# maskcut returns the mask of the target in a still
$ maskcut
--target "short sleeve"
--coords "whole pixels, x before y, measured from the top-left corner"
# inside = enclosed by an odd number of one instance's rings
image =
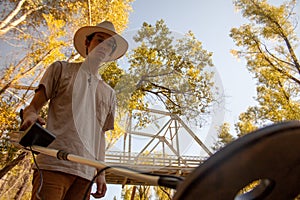
[[[60,78],[62,71],[62,63],[58,61],[53,63],[47,68],[47,69],[41,80],[40,79],[39,87],[44,86],[47,99],[51,99],[55,97],[58,91],[58,89]]]

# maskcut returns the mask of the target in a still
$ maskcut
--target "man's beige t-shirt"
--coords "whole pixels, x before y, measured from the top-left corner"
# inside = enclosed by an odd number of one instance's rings
[[[92,97],[93,108],[96,110],[92,113],[86,113],[84,108],[90,104],[85,102],[75,101],[81,105],[74,105],[74,97],[84,97],[78,86],[78,81],[76,85],[77,88],[73,87],[76,80],[77,75],[82,63],[55,62],[48,68],[40,82],[39,87],[44,86],[47,98],[50,99],[47,123],[47,129],[51,132],[56,135],[56,139],[48,147],[59,150],[63,150],[71,154],[77,155],[86,158],[99,160],[104,153],[99,151],[106,149],[99,144],[106,144],[102,141],[105,140],[104,132],[113,129],[114,125],[115,101],[116,99],[114,91],[110,86],[100,79],[87,74],[81,76],[81,80],[83,85],[94,84],[95,93]],[[37,161],[40,169],[59,171],[79,176],[86,179],[91,180],[95,173],[95,168],[70,161],[60,160],[56,158],[40,154],[38,154]],[[95,120],[93,130],[98,131],[95,134],[85,133],[80,128],[74,118],[80,119],[81,123],[89,125],[89,119],[92,115]],[[82,109],[75,109],[79,106]],[[90,93],[88,98],[91,98]]]

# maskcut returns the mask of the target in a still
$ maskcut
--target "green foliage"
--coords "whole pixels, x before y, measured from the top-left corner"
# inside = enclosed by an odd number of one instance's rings
[[[150,199],[150,186],[145,185],[141,185],[131,186],[126,185],[123,189],[122,192],[122,198],[125,200],[132,200],[130,199],[139,200],[146,200]],[[132,197],[133,195],[133,199]]]
[[[183,38],[175,39],[172,33],[165,24],[163,20],[158,20],[155,25],[144,23],[142,27],[134,38],[135,42],[139,43],[139,46],[129,53],[129,64],[130,62],[129,73],[131,76],[131,87],[132,91],[128,102],[128,106],[131,111],[135,109],[147,110],[151,101],[155,101],[164,106],[164,108],[172,113],[185,116],[189,120],[201,121],[201,117],[209,112],[210,107],[215,98],[212,91],[215,86],[213,80],[214,73],[208,68],[212,66],[211,58],[212,54],[203,49],[201,43],[197,40],[192,32],[188,32]],[[150,121],[143,115],[139,117],[139,113],[134,113],[136,118],[147,123]]]
[[[249,107],[247,111],[248,112],[242,113],[240,114],[239,119],[240,121],[235,124],[236,129],[239,134],[237,135],[240,136],[241,136],[253,131],[257,129],[259,118],[259,112],[257,109],[257,107]]]
[[[111,62],[107,64],[103,64],[106,65],[101,68],[100,69],[100,73],[103,80],[113,88],[117,87],[116,86],[120,81],[120,80],[125,73],[124,70],[119,67],[116,62]]]
[[[286,120],[300,120],[299,109],[299,103],[300,68],[299,61],[296,49],[299,47],[299,39],[296,33],[296,20],[294,11],[299,12],[295,9],[296,1],[294,0],[288,1],[277,7],[269,4],[264,0],[235,0],[234,3],[237,9],[241,11],[244,17],[249,19],[249,23],[245,24],[238,28],[233,28],[230,35],[240,50],[232,50],[232,54],[240,58],[244,58],[247,62],[247,67],[257,81],[257,96],[256,98],[258,105],[249,107],[248,110],[240,115],[239,121],[236,126],[240,136],[252,131],[260,126],[275,122]]]
[[[231,142],[235,139],[230,132],[230,125],[229,123],[225,123],[221,125],[218,130],[218,139],[217,141],[212,148],[214,151],[218,151],[219,150]]]
[[[172,189],[160,186],[156,186],[155,188],[154,186],[154,190],[156,194],[157,198],[157,200],[171,200],[172,198],[171,192],[172,194]]]
[[[0,149],[1,153],[0,158],[0,166],[4,166],[5,164],[13,159],[17,150],[9,141],[9,137],[8,133],[13,130],[18,130],[19,122],[14,106],[11,106],[17,104],[12,96],[9,96],[5,97],[1,97],[0,102],[0,122],[1,120],[0,129]]]

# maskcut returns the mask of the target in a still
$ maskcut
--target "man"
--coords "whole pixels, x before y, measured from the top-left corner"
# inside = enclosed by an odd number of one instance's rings
[[[46,71],[41,81],[29,106],[24,109],[23,116],[23,122],[20,129],[25,130],[35,122],[45,125],[45,121],[38,115],[41,109],[50,99],[47,121],[47,129],[51,132],[56,135],[56,139],[48,147],[63,150],[69,153],[81,156],[86,158],[104,161],[105,149],[105,139],[104,132],[113,129],[115,105],[115,94],[112,88],[105,83],[98,74],[98,70],[101,63],[115,60],[123,56],[128,48],[128,43],[124,38],[115,32],[115,28],[111,22],[105,21],[95,26],[86,26],[81,28],[75,33],[74,40],[74,45],[79,54],[87,59],[82,63],[54,62]],[[84,196],[90,181],[95,174],[95,169],[86,165],[58,159],[40,154],[37,157],[37,165],[33,177],[33,182],[32,199],[56,200],[65,199],[63,200],[89,198]],[[106,190],[105,174],[101,174],[96,178],[97,190],[92,195],[96,198],[104,197]]]

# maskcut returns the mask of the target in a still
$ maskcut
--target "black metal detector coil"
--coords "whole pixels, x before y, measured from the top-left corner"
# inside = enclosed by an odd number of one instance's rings
[[[192,200],[196,199],[207,200],[288,200],[294,199],[300,192],[300,121],[287,121],[270,125],[248,134],[234,141],[212,156],[186,177],[185,181],[180,184],[175,195],[174,200]],[[254,183],[257,185],[249,191],[241,192],[241,190]]]

